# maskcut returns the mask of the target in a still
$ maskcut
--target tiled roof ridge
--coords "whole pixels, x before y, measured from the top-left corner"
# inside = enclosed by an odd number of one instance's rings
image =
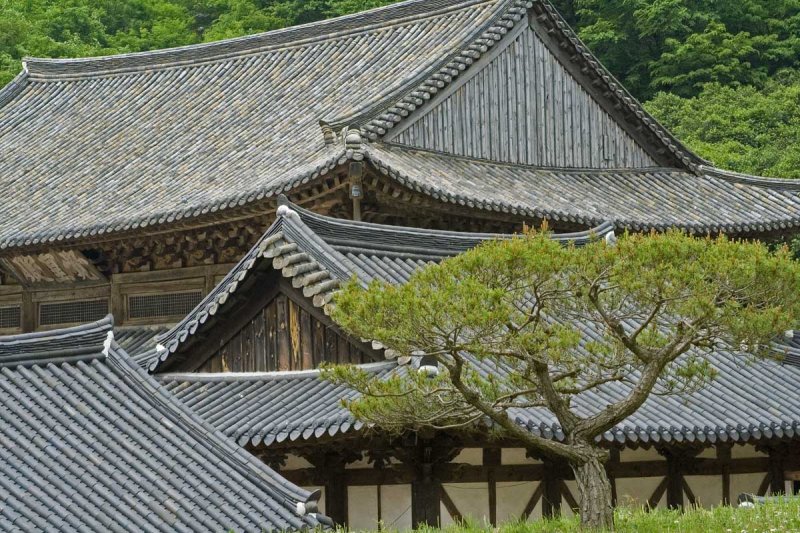
[[[202,373],[166,373],[157,375],[156,379],[161,382],[176,381],[187,381],[201,383],[231,382],[274,381],[319,378],[323,372],[321,368],[306,370],[288,371],[244,372]],[[361,369],[372,372],[392,368],[398,365],[397,360],[389,360],[356,365]]]
[[[385,235],[400,235],[423,239],[435,237],[443,237],[473,246],[479,241],[511,238],[516,234],[483,233],[396,226],[334,218],[316,213],[296,206],[291,207],[308,226],[317,221],[329,226],[335,226],[352,235],[354,230],[362,229],[374,233]],[[406,252],[405,256],[415,254],[431,256],[451,256],[464,251],[463,247],[443,245],[439,242],[429,247],[422,244],[417,248],[411,248],[405,245],[396,251],[394,246],[370,240],[359,239],[358,235],[353,235],[351,239],[343,238],[322,237],[326,242],[338,250],[347,249],[357,249]],[[550,234],[552,238],[560,242],[572,242],[582,244],[592,239],[604,237],[615,229],[611,221],[604,221],[590,229],[578,232]]]
[[[785,191],[800,192],[800,180],[796,179],[778,178],[765,177],[746,174],[727,170],[707,165],[703,165],[698,168],[704,173],[730,182],[756,186],[776,190]]]
[[[369,140],[374,141],[385,135],[414,111],[423,106],[437,93],[449,85],[509,33],[531,8],[537,7],[541,15],[531,14],[542,21],[546,20],[553,30],[560,32],[573,48],[576,59],[582,63],[585,70],[593,72],[619,106],[623,106],[641,122],[675,158],[693,172],[699,172],[698,167],[708,163],[688,148],[647,112],[644,108],[583,43],[549,0],[508,0],[509,4],[494,20],[485,31],[444,65],[391,106],[335,119],[330,121],[332,125],[359,125],[365,130]]]
[[[246,56],[276,49],[289,48],[346,38],[354,35],[404,24],[426,18],[434,17],[477,4],[493,2],[498,0],[409,0],[402,2],[343,16],[236,38],[158,50],[84,58],[24,58],[31,77],[37,80],[68,80],[183,66],[200,64]]]
[[[444,89],[500,41],[524,18],[526,13],[533,5],[533,0],[501,0],[505,5],[487,26],[483,29],[460,50],[445,60],[444,64],[431,73],[424,79],[411,86],[399,100],[387,107],[385,102],[379,102],[370,109],[360,111],[344,117],[333,117],[328,122],[335,128],[348,125],[357,125],[364,129],[369,140],[373,141],[386,134],[389,130],[427,102],[440,90]]]
[[[486,200],[467,193],[452,194],[440,188],[426,183],[414,176],[391,164],[382,153],[386,149],[386,145],[372,143],[365,146],[364,153],[373,166],[386,176],[411,189],[447,203],[491,211],[580,224],[587,226],[599,226],[605,222],[606,218],[564,212],[547,208],[535,207],[495,200]],[[636,220],[620,218],[613,221],[617,229],[631,228],[635,230],[652,229],[659,231],[676,228],[696,234],[704,234],[710,232],[734,233],[784,229],[800,226],[800,213],[790,221],[785,221],[717,224],[713,228],[702,222],[683,223],[679,225],[671,224],[639,224]],[[765,189],[767,183],[771,184],[771,188],[778,189],[778,185],[783,184],[783,180],[742,176],[726,173],[728,177],[717,174],[724,171],[717,170],[706,175],[706,177],[752,185],[759,183]],[[782,191],[793,190],[794,183],[788,183]],[[473,160],[478,163],[494,165],[493,161]],[[435,154],[444,158],[451,158],[451,154],[440,154]],[[640,172],[653,172],[653,169],[639,169]],[[580,173],[582,169],[573,169],[571,174]],[[399,149],[396,145],[389,149]],[[407,150],[402,147],[401,152]]]
[[[110,345],[113,340],[113,317],[109,315],[101,320],[64,329],[25,333],[0,337],[0,368],[39,365],[54,363],[73,362],[100,359],[108,356]]]
[[[452,153],[427,147],[414,146],[397,143],[392,141],[387,142],[379,140],[370,144],[383,149],[398,150],[406,152],[419,152],[470,162],[490,164],[495,166],[539,171],[544,173],[561,174],[567,173],[572,174],[640,174],[644,172],[653,172],[686,174],[687,170],[678,167],[662,166],[632,167],[580,167],[552,166],[497,160],[486,157],[478,157],[470,155]]]

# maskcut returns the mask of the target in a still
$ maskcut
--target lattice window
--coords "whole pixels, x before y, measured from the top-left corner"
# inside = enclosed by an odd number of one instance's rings
[[[146,295],[133,295],[128,298],[128,316],[130,319],[186,316],[201,300],[202,296],[201,291],[184,292]]]
[[[19,328],[21,325],[21,306],[2,306],[0,309],[0,329],[6,329]]]
[[[107,316],[109,309],[108,299],[98,299],[96,300],[63,302],[51,303],[41,303],[39,306],[39,324],[44,326],[50,325],[93,322]]]

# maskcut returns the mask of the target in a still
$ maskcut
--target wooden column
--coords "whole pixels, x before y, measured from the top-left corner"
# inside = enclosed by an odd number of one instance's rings
[[[543,478],[541,482],[543,486],[542,501],[542,516],[547,518],[560,516],[561,506],[560,470],[560,464],[546,458],[543,463]]]
[[[314,476],[314,483],[324,487],[325,514],[332,519],[337,526],[346,527],[348,519],[348,488],[346,472],[346,464],[360,458],[360,454],[349,452],[338,453],[333,451],[326,452],[306,454],[305,458],[315,467]]]
[[[673,509],[682,509],[684,505],[682,476],[681,471],[681,459],[680,455],[674,454],[667,454],[667,485],[666,489],[667,503],[668,508]]]
[[[610,450],[610,457],[608,462],[606,465],[606,470],[611,487],[612,497],[612,505],[616,508],[617,502],[617,492],[616,477],[614,474],[620,463],[620,451],[617,447]]]
[[[489,505],[489,515],[491,526],[497,526],[497,485],[495,468],[501,465],[501,448],[485,448],[483,451],[483,464],[486,468],[487,472],[487,478]]]
[[[769,458],[770,492],[774,495],[781,494],[785,494],[785,463],[788,453],[788,448],[784,445],[779,444],[768,448]]]
[[[412,483],[412,527],[416,529],[424,524],[434,527],[438,527],[441,521],[440,517],[441,485],[440,481],[434,476],[433,462],[426,462],[419,465],[414,481]]]
[[[723,505],[730,505],[731,501],[730,487],[731,477],[731,445],[726,443],[722,444],[719,444],[716,449],[717,457],[721,467],[722,487],[722,499]]]

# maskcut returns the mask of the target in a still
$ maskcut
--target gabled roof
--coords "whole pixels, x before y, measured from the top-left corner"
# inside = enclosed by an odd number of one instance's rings
[[[0,531],[47,530],[59,531],[277,531],[307,529],[330,521],[319,515],[298,516],[296,504],[318,497],[288,482],[193,413],[138,367],[115,342],[110,319],[68,329],[0,338],[0,488]]]
[[[319,306],[328,302],[339,281],[355,277],[364,283],[374,279],[401,284],[423,266],[468,249],[489,238],[500,236],[404,228],[332,219],[284,203],[277,222],[255,248],[188,318],[158,340],[175,350],[163,350],[149,365],[157,371],[174,353],[192,349],[189,341],[200,329],[213,327],[213,318],[243,286],[251,270],[269,263],[304,291]],[[797,437],[800,430],[800,396],[794,392],[800,380],[800,366],[772,360],[752,361],[749,356],[719,349],[711,361],[720,374],[710,385],[697,392],[683,395],[653,395],[636,413],[601,437],[602,442],[644,446],[656,442],[750,442],[764,439]],[[159,374],[165,386],[211,423],[244,446],[327,438],[364,428],[341,404],[341,398],[354,398],[354,392],[320,379],[319,371],[228,374]],[[517,409],[510,413],[517,422],[537,434],[556,439],[564,439],[554,417],[543,409]],[[588,414],[625,394],[628,384],[612,383],[575,398],[574,407],[579,414]],[[587,239],[613,235],[609,224],[590,233],[553,236],[567,242],[585,243]],[[364,367],[382,376],[406,371],[409,367],[396,360]],[[504,373],[510,370],[484,362],[473,361],[484,373]],[[787,362],[794,362],[794,348],[775,344],[779,356],[789,351]],[[593,338],[598,333],[582,325],[587,338]]]
[[[278,270],[319,307],[324,307],[340,284],[354,276],[366,284],[375,278],[395,283],[406,281],[413,271],[427,264],[469,250],[485,240],[511,237],[507,235],[471,233],[388,226],[337,219],[320,215],[291,204],[282,197],[277,219],[260,240],[231,271],[198,305],[191,313],[169,331],[157,338],[158,346],[152,353],[141,356],[149,361],[149,371],[158,371],[169,365],[176,352],[187,353],[198,332],[209,330],[218,315],[224,313],[228,302],[240,296],[240,288],[248,282],[253,272],[267,268]],[[578,245],[613,234],[613,224],[605,223],[587,231],[552,235],[553,239]]]
[[[235,207],[275,195],[329,169],[344,153],[343,147],[326,145],[319,121],[359,113],[379,102],[396,98],[456,51],[466,46],[512,4],[513,0],[414,0],[359,14],[253,36],[167,50],[88,59],[27,59],[23,73],[0,93],[0,185],[17,193],[1,208],[0,248],[58,241],[169,223]]]
[[[624,109],[630,122],[653,138],[675,165],[702,175],[702,160],[691,154],[642,109],[585,48],[546,0],[412,0],[355,15],[247,37],[168,50],[86,59],[28,59],[22,74],[0,92],[0,186],[17,192],[0,207],[0,249],[97,239],[138,230],[201,221],[208,224],[218,212],[264,212],[270,200],[363,155],[358,144],[345,144],[346,135],[335,135],[331,127],[362,128],[370,143],[372,163],[392,167],[398,152],[389,149],[380,158],[381,134],[404,119],[459,77],[465,76],[525,18],[527,9],[553,32],[614,107]],[[668,171],[674,187],[689,186],[694,197],[709,196],[705,204],[683,203],[677,194],[674,209],[667,205],[643,216],[627,202],[661,205],[665,196],[647,186],[631,190],[631,179],[644,182],[665,172],[654,170],[619,177],[599,171],[598,179],[623,182],[595,198],[592,187],[575,183],[576,207],[565,216],[579,220],[611,220],[629,227],[662,227],[676,223],[701,229],[746,227],[787,228],[797,224],[787,212],[796,212],[797,201],[794,193],[754,193],[749,184],[736,189],[709,177]],[[560,209],[547,210],[553,191],[545,190],[508,209],[559,217]],[[448,183],[420,172],[413,175],[422,190],[449,199]],[[505,210],[502,196],[474,202],[478,207]],[[521,168],[518,187],[530,187],[530,169]],[[458,191],[467,197],[482,198],[483,189]],[[590,180],[595,174],[588,170],[580,175]],[[420,155],[420,164],[431,163]]]

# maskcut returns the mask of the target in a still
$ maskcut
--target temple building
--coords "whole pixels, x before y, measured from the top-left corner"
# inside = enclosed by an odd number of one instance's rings
[[[547,0],[412,0],[358,14],[242,38],[160,51],[85,59],[27,59],[19,76],[0,91],[0,182],[9,193],[0,207],[0,333],[35,343],[58,343],[63,327],[79,336],[112,326],[78,326],[114,315],[114,348],[158,381],[131,393],[170,391],[183,405],[238,445],[236,457],[253,455],[279,471],[295,501],[309,496],[292,484],[322,491],[320,509],[337,523],[374,528],[379,520],[395,528],[451,521],[467,515],[490,522],[571,512],[576,505],[573,475],[566,465],[528,451],[515,442],[490,442],[457,434],[414,434],[392,439],[363,426],[341,407],[340,399],[354,393],[321,380],[317,368],[322,361],[358,364],[376,373],[408,372],[416,363],[377,344],[349,337],[324,312],[340,282],[352,278],[403,283],[418,268],[545,221],[556,239],[577,245],[612,233],[681,230],[777,243],[800,234],[800,182],[742,175],[719,169],[690,151],[650,116],[586,48]],[[775,347],[782,360],[745,364],[735,352],[719,352],[714,362],[721,374],[708,389],[683,397],[652,397],[636,414],[602,437],[613,456],[608,468],[618,503],[679,506],[728,504],[739,494],[792,491],[800,475],[800,397],[800,347],[794,340]],[[514,413],[518,423],[548,438],[564,438],[551,414],[533,409]],[[581,399],[588,410],[605,402],[601,393]]]

